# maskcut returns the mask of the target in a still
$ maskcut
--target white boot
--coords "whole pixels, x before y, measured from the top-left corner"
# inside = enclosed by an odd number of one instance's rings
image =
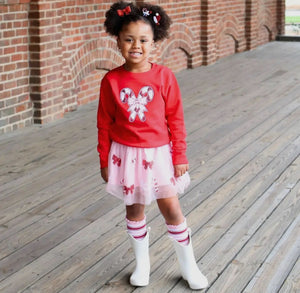
[[[182,276],[188,283],[190,288],[196,290],[203,289],[207,287],[208,286],[208,282],[207,278],[203,275],[199,269],[195,260],[194,254],[193,251],[191,237],[191,232],[189,228],[189,243],[186,247],[175,240],[171,238],[173,241],[174,246],[179,263]]]
[[[149,249],[149,237],[150,227],[149,229],[148,227],[146,236],[141,240],[136,240],[135,238],[128,234],[135,255],[136,263],[136,267],[130,278],[130,284],[134,286],[147,286],[149,283],[150,268]]]

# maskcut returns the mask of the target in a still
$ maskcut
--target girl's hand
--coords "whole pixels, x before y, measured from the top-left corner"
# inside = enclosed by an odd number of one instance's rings
[[[189,167],[189,165],[187,164],[181,164],[177,165],[174,165],[174,175],[175,177],[179,177],[183,175],[188,171]]]
[[[102,168],[101,171],[101,175],[104,181],[107,182],[108,182],[108,168],[106,167],[104,168]]]

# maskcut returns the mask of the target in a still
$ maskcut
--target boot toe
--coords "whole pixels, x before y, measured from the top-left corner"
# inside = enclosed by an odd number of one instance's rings
[[[197,278],[194,278],[186,281],[188,282],[190,288],[194,290],[198,290],[207,288],[208,286],[208,282],[207,278],[203,275],[202,275]]]
[[[130,278],[130,283],[132,286],[141,287],[147,286],[149,283],[149,278],[145,278],[137,276],[133,276],[133,274]]]

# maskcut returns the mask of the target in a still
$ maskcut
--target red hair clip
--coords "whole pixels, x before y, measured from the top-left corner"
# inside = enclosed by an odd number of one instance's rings
[[[129,5],[127,6],[123,9],[118,9],[117,12],[120,17],[123,17],[125,15],[129,15],[131,11],[131,9]]]

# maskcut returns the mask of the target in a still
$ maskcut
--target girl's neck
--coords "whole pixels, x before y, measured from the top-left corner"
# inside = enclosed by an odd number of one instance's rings
[[[124,69],[127,71],[135,73],[138,73],[150,71],[152,67],[152,63],[148,62],[142,65],[134,64],[133,65],[126,63],[124,65]]]

